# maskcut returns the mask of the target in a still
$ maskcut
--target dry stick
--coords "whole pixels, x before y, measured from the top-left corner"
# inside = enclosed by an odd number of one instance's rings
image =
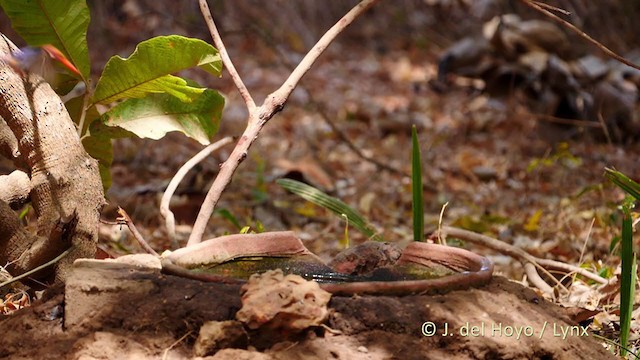
[[[0,289],[13,283],[29,276],[47,267],[56,263],[69,254],[74,248],[72,245],[71,247],[53,259],[39,266],[20,275],[12,278],[4,282],[0,283]]]
[[[587,120],[582,120],[572,119],[557,117],[550,115],[532,113],[524,111],[525,114],[533,117],[537,120],[566,125],[570,125],[578,127],[582,127],[601,128],[603,125]]]
[[[145,240],[139,232],[135,226],[133,222],[125,210],[119,207],[117,212],[121,216],[134,237],[146,252],[160,258],[160,255],[152,248],[150,246]]]
[[[160,207],[160,214],[164,217],[169,237],[173,245],[176,246],[176,241],[175,218],[173,213],[169,208],[170,200],[178,186],[186,174],[196,165],[206,158],[213,152],[226,145],[232,142],[232,137],[226,137],[214,143],[209,145],[199,152],[184,164],[177,172],[168,185],[162,197]]]
[[[546,283],[540,276],[534,264],[530,262],[525,262],[523,266],[525,272],[527,276],[528,281],[537,288],[545,293],[549,294],[553,294],[553,288]]]
[[[461,229],[446,226],[441,229],[444,233],[461,239],[479,244],[499,252],[515,258],[524,263],[531,263],[547,273],[545,268],[556,269],[565,271],[574,272],[587,278],[605,285],[608,281],[600,276],[582,268],[568,264],[553,260],[536,258],[525,251],[521,249],[484,235]]]
[[[162,357],[162,360],[166,360],[168,358],[168,354],[171,349],[172,349],[186,338],[193,333],[193,329],[185,334],[177,340],[167,348],[165,350]]]
[[[552,11],[559,12],[565,15],[569,15],[572,13],[571,12],[545,3],[543,3],[539,1],[531,0],[534,4]]]
[[[215,44],[221,56],[223,63],[230,75],[233,81],[245,102],[250,114],[256,109],[256,104],[241,78],[229,56],[229,55],[223,43],[214,21],[206,0],[200,0],[199,3],[201,12],[212,36]]]
[[[249,104],[249,117],[247,127],[237,143],[229,158],[222,165],[219,173],[213,183],[203,203],[188,241],[187,247],[201,242],[206,226],[223,191],[230,182],[234,173],[242,161],[246,158],[248,149],[256,139],[264,125],[278,112],[282,110],[286,101],[303,76],[311,67],[316,60],[337,36],[362,13],[380,0],[363,0],[338,21],[332,28],[328,30],[306,55],[280,88],[267,96],[264,102],[260,107],[254,108]],[[205,0],[200,0],[200,6],[216,46],[222,54],[226,52]],[[228,56],[223,56],[223,61],[227,69],[232,69],[231,61]],[[237,87],[240,82],[234,79]],[[242,92],[242,88],[238,89]]]
[[[352,150],[357,156],[364,160],[373,164],[379,168],[399,175],[411,177],[409,176],[411,175],[398,168],[392,166],[376,159],[375,157],[364,154],[348,137],[330,118],[323,107],[314,100],[311,94],[307,89],[303,87],[309,95],[309,104],[313,106],[320,116],[338,137],[340,141],[346,144],[348,148]]]
[[[560,23],[564,26],[568,28],[573,31],[586,40],[597,47],[608,56],[626,65],[636,69],[640,70],[640,66],[633,63],[623,57],[619,55],[585,33],[574,25],[567,21],[561,18],[547,10],[537,2],[530,0],[521,0],[524,4],[540,12],[546,16]]]
[[[609,145],[612,145],[612,141],[610,135],[607,125],[603,117],[601,112],[598,112],[598,121],[601,127]]]
[[[536,263],[536,258],[519,248],[510,245],[496,239],[491,238],[487,236],[469,231],[457,228],[445,226],[440,230],[448,235],[468,241],[478,243],[497,251],[508,255],[517,259],[522,263],[529,278],[533,279],[532,284],[542,290],[550,294],[554,292],[548,292],[546,287],[538,287],[536,284],[539,275],[530,275],[531,269],[527,269],[527,264],[532,264],[548,275],[551,279],[555,281],[558,286],[564,288],[564,286],[558,281],[547,271]]]
[[[400,175],[410,177],[411,174],[376,159],[375,157],[364,154],[349,138],[333,121],[327,112],[325,107],[313,98],[312,92],[308,88],[300,84],[300,88],[307,92],[308,98],[308,104],[312,106],[314,109],[337,136],[341,142],[345,143],[349,149],[353,151],[360,158],[375,165],[380,169],[385,170]],[[254,30],[270,45],[276,49],[281,63],[291,71],[294,69],[294,66],[281,48],[272,42],[270,38],[258,29]],[[428,190],[438,190],[433,187],[429,187],[429,185],[425,184]]]

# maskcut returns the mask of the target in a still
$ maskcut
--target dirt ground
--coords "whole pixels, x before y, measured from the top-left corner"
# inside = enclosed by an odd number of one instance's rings
[[[484,287],[433,295],[333,297],[329,304],[329,317],[325,327],[313,327],[299,334],[294,334],[266,329],[246,330],[249,338],[243,344],[219,351],[214,355],[193,348],[201,326],[208,321],[235,320],[235,313],[241,307],[239,285],[212,284],[161,274],[157,271],[101,261],[77,266],[67,282],[65,294],[61,288],[49,294],[50,298],[2,321],[3,329],[11,329],[0,336],[0,359],[194,359],[198,354],[213,359],[444,359],[561,359],[584,358],[597,359],[616,358],[586,328],[574,321],[568,311],[545,300],[533,291],[502,277],[496,277]]]

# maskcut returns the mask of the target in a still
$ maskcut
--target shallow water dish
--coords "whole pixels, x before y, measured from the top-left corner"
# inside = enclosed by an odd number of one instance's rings
[[[244,283],[251,274],[277,268],[282,269],[285,274],[290,273],[297,274],[307,279],[319,282],[322,288],[334,294],[348,295],[357,294],[393,294],[398,295],[428,292],[438,292],[484,285],[491,279],[493,268],[491,261],[486,258],[463,249],[427,243],[413,242],[403,249],[400,256],[394,264],[380,267],[368,273],[354,275],[341,273],[323,263],[320,259],[306,248],[292,231],[255,234],[241,234],[224,236],[208,240],[191,247],[181,249],[164,256],[162,263],[164,272],[201,280],[225,283]]]

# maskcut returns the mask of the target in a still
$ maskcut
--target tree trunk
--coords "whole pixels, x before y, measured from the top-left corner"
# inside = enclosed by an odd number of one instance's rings
[[[91,258],[95,256],[99,215],[105,202],[97,162],[87,154],[81,144],[74,124],[60,98],[42,78],[35,74],[21,74],[0,60],[0,113],[14,137],[18,140],[18,155],[14,162],[25,164],[30,178],[30,201],[37,217],[37,234],[31,234],[23,228],[17,217],[5,201],[0,198],[0,264],[10,264],[7,269],[15,276],[49,260],[68,248],[68,239],[75,247],[70,254],[55,265],[55,281],[62,281],[74,260],[78,258]],[[53,236],[61,219],[71,219],[74,213],[77,221],[76,228],[61,241],[60,236]],[[8,56],[17,49],[4,35],[0,34],[0,58]],[[39,274],[39,279],[52,280],[50,270],[47,274]],[[1,138],[10,138],[5,132]]]

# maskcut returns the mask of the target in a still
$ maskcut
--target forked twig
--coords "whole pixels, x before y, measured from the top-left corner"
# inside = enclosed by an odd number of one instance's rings
[[[507,255],[513,257],[522,263],[526,273],[532,284],[544,292],[552,294],[553,290],[548,284],[541,279],[537,271],[540,270],[544,272],[554,280],[556,279],[545,269],[554,269],[572,272],[584,276],[584,277],[602,284],[607,284],[608,281],[600,276],[580,267],[548,259],[541,259],[531,255],[522,249],[513,246],[493,238],[473,232],[453,227],[444,226],[440,232],[460,239],[478,244]],[[555,284],[559,285],[557,279]]]
[[[248,149],[256,139],[264,125],[278,112],[282,110],[286,101],[304,75],[334,39],[339,34],[361,14],[380,0],[363,0],[338,21],[333,27],[329,29],[305,56],[281,87],[267,96],[263,104],[258,107],[253,107],[248,102],[249,116],[246,128],[228,159],[221,167],[220,171],[209,190],[198,215],[187,245],[190,246],[201,242],[206,226],[223,191],[230,182],[233,175],[240,164],[246,158]],[[213,23],[213,19],[206,5],[206,0],[200,0],[201,9],[207,22]],[[229,56],[223,56],[223,61],[229,70],[232,66]],[[210,26],[213,39],[220,38],[215,26]],[[221,41],[216,46],[224,47]],[[236,86],[241,83],[234,79]],[[242,92],[243,85],[238,89]],[[224,49],[219,49],[223,53]]]
[[[211,153],[232,142],[232,137],[226,137],[212,144],[209,145],[199,152],[189,160],[179,169],[170,182],[162,197],[160,207],[160,212],[164,219],[169,237],[173,245],[176,246],[176,241],[175,218],[173,212],[169,209],[170,200],[178,186],[186,174],[196,165],[208,157]]]

